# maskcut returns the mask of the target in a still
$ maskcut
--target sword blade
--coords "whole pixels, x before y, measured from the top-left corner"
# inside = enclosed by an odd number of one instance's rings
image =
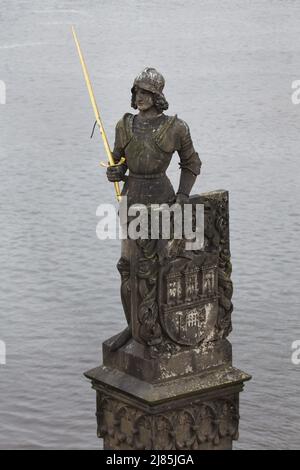
[[[111,152],[110,148],[104,128],[101,119],[99,111],[92,86],[88,71],[83,55],[79,42],[78,38],[75,31],[75,29],[72,25],[72,32],[73,36],[77,49],[82,68],[87,87],[90,99],[93,109],[94,113],[103,141],[110,165],[115,165],[114,159]],[[119,202],[121,196],[119,184],[120,183],[116,182],[114,184],[116,195]]]

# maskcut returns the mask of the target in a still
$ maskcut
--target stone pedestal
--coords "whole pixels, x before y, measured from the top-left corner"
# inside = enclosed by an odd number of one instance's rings
[[[231,331],[232,295],[231,266],[230,260],[228,195],[227,191],[216,191],[191,198],[191,205],[204,204],[204,246],[196,251],[187,251],[184,239],[165,242],[154,240],[139,240],[132,245],[129,273],[123,285],[129,293],[132,336],[123,344],[118,345],[118,335],[106,341],[103,346],[103,365],[86,373],[97,393],[97,409],[98,437],[104,438],[104,449],[151,449],[170,450],[231,449],[233,440],[238,438],[239,410],[239,393],[250,376],[233,367],[231,345],[226,338]]]

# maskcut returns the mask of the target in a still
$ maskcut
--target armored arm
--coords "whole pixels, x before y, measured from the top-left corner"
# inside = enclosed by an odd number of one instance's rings
[[[193,186],[197,177],[200,173],[201,165],[202,164],[198,154],[195,150],[193,144],[190,133],[188,125],[183,121],[178,119],[178,129],[179,139],[178,152],[180,159],[179,165],[181,169],[180,181],[178,190],[177,195],[178,202],[187,202],[189,196]]]
[[[123,156],[124,158],[124,139],[122,134],[123,130],[123,118],[116,125],[115,135],[115,139],[114,148],[112,153],[114,158],[115,163],[118,163]],[[107,168],[107,177],[110,182],[123,181],[125,180],[125,174],[128,168],[126,162],[116,166],[112,166]]]

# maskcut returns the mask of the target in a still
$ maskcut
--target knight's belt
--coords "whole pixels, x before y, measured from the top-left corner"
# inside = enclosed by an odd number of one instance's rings
[[[129,173],[129,177],[132,177],[138,179],[158,179],[163,177],[166,176],[165,172],[152,174],[137,174],[130,171]]]

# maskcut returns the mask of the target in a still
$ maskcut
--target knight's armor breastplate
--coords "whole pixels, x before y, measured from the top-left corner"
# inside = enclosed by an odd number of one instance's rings
[[[167,152],[161,148],[160,143],[168,128],[173,124],[175,117],[171,117],[164,115],[158,117],[147,121],[143,121],[132,115],[128,115],[126,125],[129,136],[129,141],[125,148],[125,155],[126,161],[129,171],[128,179],[124,187],[122,194],[126,194],[128,198],[128,205],[135,203],[150,204],[173,203],[175,198],[175,193],[170,181],[165,173],[170,163],[174,151]]]

